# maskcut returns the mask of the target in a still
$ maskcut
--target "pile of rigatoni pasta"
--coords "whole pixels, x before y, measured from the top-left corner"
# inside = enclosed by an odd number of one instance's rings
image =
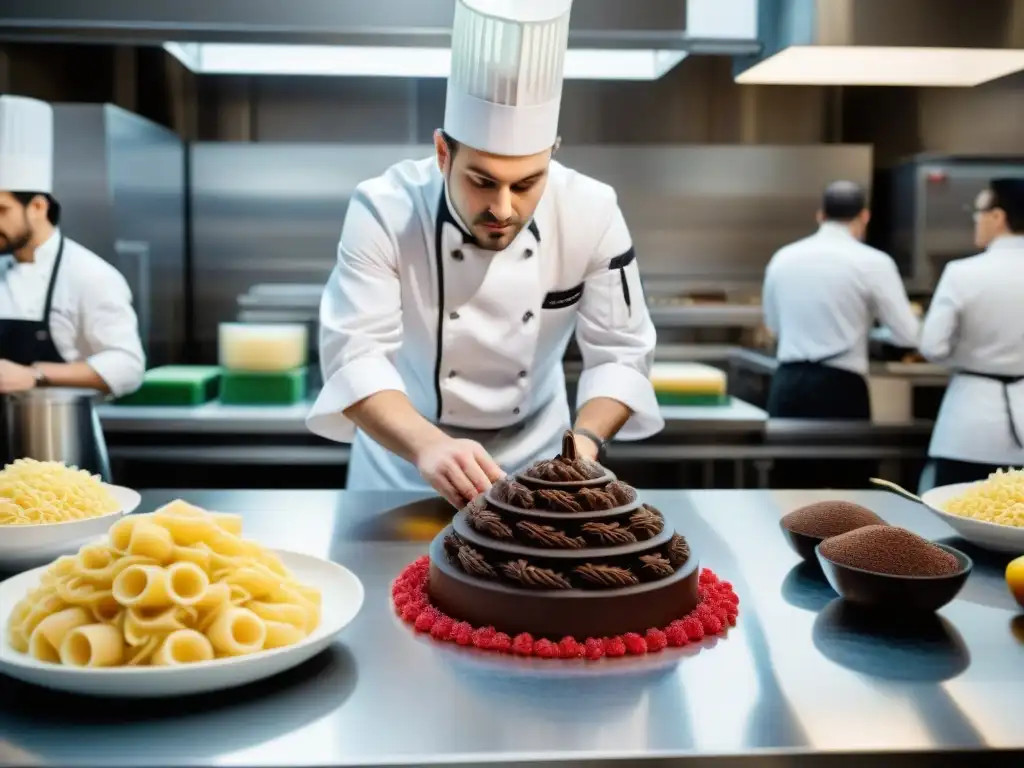
[[[319,627],[321,596],[316,588],[300,584],[276,554],[243,537],[241,516],[208,512],[179,500],[151,514],[126,516],[112,526],[105,540],[84,546],[76,555],[61,557],[47,568],[38,585],[15,606],[7,624],[8,643],[16,650],[46,662],[83,667],[190,664],[219,658],[243,656],[298,643]]]

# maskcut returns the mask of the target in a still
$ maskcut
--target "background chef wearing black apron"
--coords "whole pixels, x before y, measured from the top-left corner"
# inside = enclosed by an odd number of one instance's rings
[[[771,384],[767,411],[772,418],[869,420],[872,413],[866,377],[868,370],[868,337],[876,319],[889,328],[894,344],[916,348],[920,328],[894,261],[887,254],[863,243],[870,217],[863,188],[850,181],[835,181],[826,188],[817,217],[820,225],[817,233],[778,250],[767,267],[763,289],[763,305],[766,328],[778,339],[777,358],[780,363]],[[771,480],[776,487],[861,487],[867,484],[872,464],[861,462],[829,463],[807,462],[777,462]]]
[[[949,366],[952,375],[942,403],[929,448],[935,467],[934,485],[943,485],[984,479],[998,467],[1024,467],[1024,231],[1024,179],[996,179],[976,197],[974,208],[975,244],[984,250],[981,254],[949,263],[942,273],[922,329],[920,352],[929,360]]]
[[[52,195],[53,117],[51,105],[33,99],[4,95],[0,97],[0,337],[0,394],[24,391],[44,385],[87,388],[120,395],[136,390],[144,377],[145,361],[130,291],[124,278],[108,263],[59,231],[60,205]]]

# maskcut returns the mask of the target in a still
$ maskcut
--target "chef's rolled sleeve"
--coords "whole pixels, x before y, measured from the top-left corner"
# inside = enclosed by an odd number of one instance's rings
[[[648,311],[629,232],[618,204],[613,202],[609,225],[600,240],[590,273],[586,280],[577,320],[576,338],[583,360],[583,371],[578,385],[577,410],[591,399],[604,397],[619,401],[631,409],[632,414],[616,437],[625,440],[639,440],[653,435],[662,430],[665,424],[649,377],[656,343],[656,331]]]
[[[339,245],[337,263],[324,290],[320,311],[320,354],[325,384],[307,419],[307,426],[312,432],[338,442],[352,442],[356,427],[344,414],[345,410],[372,395],[385,390],[407,391],[393,360],[402,342],[401,288],[396,259],[397,248],[365,194],[358,189],[350,204]]]
[[[119,273],[111,270],[104,277],[102,290],[89,291],[83,294],[83,318],[82,333],[86,347],[90,353],[84,358],[87,363],[106,384],[112,395],[119,397],[135,392],[141,385],[145,374],[146,360],[139,333],[137,316],[133,308],[131,291],[127,283]]]

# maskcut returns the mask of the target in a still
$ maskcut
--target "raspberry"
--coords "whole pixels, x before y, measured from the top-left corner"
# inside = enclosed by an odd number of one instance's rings
[[[704,637],[704,627],[698,618],[691,616],[684,620],[683,624],[688,638],[692,642],[701,641]]]
[[[585,645],[585,657],[589,660],[600,660],[604,654],[604,645],[601,640],[593,638],[588,638]]]
[[[393,596],[393,603],[398,613],[401,613],[401,608],[410,602],[412,595],[408,592],[404,591],[398,593]]]
[[[455,622],[451,618],[442,615],[435,620],[430,632],[432,637],[439,640],[446,640],[450,639],[452,630]]]
[[[498,632],[491,639],[489,646],[490,649],[500,652],[508,652],[512,646],[512,639],[505,633]]]
[[[722,632],[723,628],[723,623],[715,616],[711,616],[711,617],[703,621],[703,626],[707,635],[716,635]]]
[[[512,649],[516,654],[524,656],[532,655],[534,642],[532,636],[528,633],[522,633],[516,636],[512,644]]]
[[[681,623],[677,625],[674,621],[665,634],[669,645],[673,647],[683,647],[688,641],[687,634]]]
[[[420,632],[430,632],[433,626],[435,619],[434,615],[428,610],[424,610],[419,615],[415,621],[415,629]]]
[[[567,636],[558,643],[559,657],[563,659],[581,658],[584,654],[584,646],[580,644],[572,636]]]
[[[473,629],[467,622],[461,622],[454,625],[451,635],[458,645],[465,646],[472,644],[473,640]]]
[[[627,652],[626,645],[621,637],[612,637],[610,638],[605,638],[603,642],[605,655],[611,658],[624,656]]]
[[[406,605],[401,609],[401,616],[404,621],[412,623],[416,621],[421,614],[422,610],[421,606],[417,603],[413,602]]]
[[[733,586],[731,582],[727,581],[719,581],[718,588],[723,592],[733,592]]]
[[[559,657],[559,646],[547,639],[539,639],[534,645],[533,650],[533,654],[538,657],[544,659],[554,659]]]
[[[695,611],[695,615],[704,623],[710,618],[714,617],[714,612],[708,603],[700,604]]]
[[[735,626],[737,621],[738,613],[737,611],[729,611],[727,617],[727,622],[730,627]]]
[[[645,638],[648,652],[655,653],[660,651],[667,647],[668,641],[665,633],[657,628],[652,628],[647,631]]]
[[[622,638],[629,653],[635,655],[644,654],[647,650],[647,644],[643,637],[636,633],[628,633]]]
[[[701,586],[705,586],[713,584],[717,582],[717,577],[708,569],[703,569],[700,574],[699,579],[699,583]]]

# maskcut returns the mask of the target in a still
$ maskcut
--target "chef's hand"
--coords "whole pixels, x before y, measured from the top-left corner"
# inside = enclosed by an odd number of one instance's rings
[[[30,367],[20,365],[7,360],[0,360],[0,393],[4,394],[27,391],[36,388],[37,378],[34,370]]]
[[[478,442],[465,439],[446,437],[428,444],[416,459],[416,465],[423,478],[455,507],[460,508],[484,491],[505,474]]]

